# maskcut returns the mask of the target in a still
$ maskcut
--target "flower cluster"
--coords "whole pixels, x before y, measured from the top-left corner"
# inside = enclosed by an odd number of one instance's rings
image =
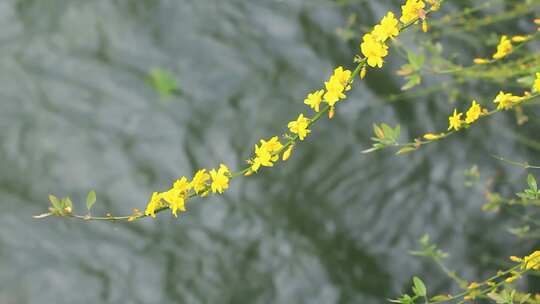
[[[510,256],[510,260],[514,262],[521,263],[521,271],[526,271],[533,270],[537,271],[540,270],[540,251],[535,251],[529,255],[522,258],[514,256]],[[521,277],[522,272],[518,271],[512,271],[511,276],[506,279],[506,283],[511,283],[515,281]]]
[[[506,57],[511,54],[514,50],[514,45],[511,43],[521,44],[530,41],[534,38],[534,35],[531,34],[527,35],[515,35],[510,38],[506,35],[502,35],[497,46],[497,50],[492,56],[492,60],[485,58],[475,58],[473,61],[474,64],[482,65],[483,64],[488,64],[498,60]],[[540,19],[535,19],[534,22],[536,24],[540,24]],[[540,28],[537,30],[540,31]]]
[[[474,122],[483,115],[491,113],[486,109],[482,109],[478,103],[473,100],[472,104],[468,110],[467,109],[465,120],[462,120],[463,113],[459,113],[455,108],[452,115],[448,117],[449,123],[448,131],[453,130],[457,131],[466,126]],[[496,111],[508,110],[521,103],[522,101],[531,96],[531,93],[527,91],[522,96],[518,96],[500,91],[493,101],[497,106]],[[536,78],[533,84],[533,90],[540,94],[540,73],[536,73]],[[439,138],[442,136],[436,136],[430,133],[423,137],[429,140],[434,140]]]
[[[449,118],[449,124],[448,131],[453,130],[457,131],[461,129],[461,128],[474,122],[482,115],[488,111],[486,109],[482,109],[480,105],[474,99],[471,105],[467,111],[466,114],[465,120],[462,120],[461,117],[464,113],[458,113],[456,108],[453,113]]]
[[[277,135],[267,141],[261,140],[259,145],[255,145],[254,153],[254,157],[246,161],[251,166],[243,174],[250,175],[258,171],[262,167],[272,167],[275,162],[279,160],[279,154],[283,152],[281,157],[283,161],[287,160],[290,156],[294,147],[294,142],[298,139],[302,142],[311,132],[309,127],[313,120],[300,113],[296,120],[290,121],[287,126],[290,132],[296,136],[285,134],[284,138],[289,141],[285,144],[281,143]],[[325,83],[325,89],[321,89],[308,94],[304,101],[304,103],[317,113],[320,113],[322,103],[326,104],[330,117],[334,112],[334,108],[337,102],[346,98],[345,92],[351,89],[352,79],[352,72],[340,66],[336,68],[330,78]]]
[[[422,28],[424,32],[427,31],[427,24],[425,20],[426,14],[425,9],[425,4],[423,0],[407,0],[405,4],[401,6],[402,14],[398,21],[393,12],[388,12],[382,19],[379,24],[376,25],[370,33],[366,33],[363,37],[360,46],[361,51],[367,60],[367,64],[372,67],[376,67],[381,68],[384,63],[384,59],[388,54],[388,47],[386,43],[387,39],[397,37],[399,34],[402,27],[416,20],[421,19],[423,20]],[[431,10],[439,10],[440,2],[436,0],[427,0],[431,5]]]
[[[155,217],[156,211],[165,208],[169,208],[174,216],[177,217],[177,211],[184,212],[186,211],[185,204],[188,198],[193,194],[201,196],[206,196],[211,191],[214,193],[221,193],[229,187],[229,181],[231,174],[229,168],[223,164],[221,164],[218,170],[212,169],[209,175],[205,169],[199,170],[194,176],[191,182],[184,176],[178,179],[169,190],[160,193],[156,192],[153,193],[145,211],[145,215]]]
[[[267,141],[260,139],[260,144],[255,146],[255,156],[252,160],[248,160],[248,162],[251,166],[250,167],[250,172],[257,172],[261,166],[268,167],[272,167],[274,162],[278,160],[278,153],[282,150],[283,146],[276,135]]]
[[[402,7],[402,15],[399,21],[392,12],[388,12],[374,28],[371,32],[364,35],[360,48],[364,58],[358,60],[359,64],[354,73],[340,66],[334,69],[333,73],[328,80],[324,82],[324,88],[309,93],[303,103],[307,105],[316,113],[314,117],[307,117],[302,113],[294,120],[289,122],[287,126],[290,133],[285,133],[282,137],[274,136],[267,140],[260,140],[259,144],[255,144],[253,156],[247,160],[248,167],[239,172],[232,173],[223,163],[219,168],[208,171],[204,169],[198,170],[190,182],[185,176],[178,179],[168,191],[160,193],[153,193],[145,211],[145,215],[155,217],[155,212],[169,207],[176,217],[178,209],[184,213],[186,200],[193,196],[205,196],[211,193],[223,193],[229,186],[229,179],[242,174],[250,175],[259,171],[261,167],[272,167],[280,158],[284,161],[290,157],[297,140],[303,141],[311,133],[310,126],[313,122],[320,118],[324,112],[328,112],[329,119],[333,117],[336,104],[347,97],[345,93],[350,90],[354,76],[360,74],[360,79],[366,75],[366,64],[372,67],[382,67],[384,57],[388,55],[388,48],[386,41],[399,35],[401,29],[419,19],[425,19],[426,12],[424,10],[425,4],[423,0],[407,0]],[[439,8],[440,0],[425,0],[430,4],[433,11]]]

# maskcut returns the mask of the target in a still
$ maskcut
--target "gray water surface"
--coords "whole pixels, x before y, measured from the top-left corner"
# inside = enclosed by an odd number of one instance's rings
[[[381,303],[409,289],[412,275],[423,276],[432,293],[456,291],[456,286],[429,261],[409,256],[408,251],[417,248],[416,240],[426,233],[451,255],[447,263],[467,279],[478,279],[498,269],[492,257],[526,254],[536,243],[516,239],[505,231],[508,226],[504,217],[482,212],[483,184],[465,189],[463,171],[477,163],[484,177],[503,176],[499,190],[510,195],[524,183],[524,172],[489,157],[490,153],[535,162],[539,151],[516,140],[513,131],[532,138],[540,131],[534,110],[527,112],[532,123],[518,129],[512,114],[498,116],[478,124],[475,128],[409,155],[397,157],[388,152],[365,155],[360,152],[369,147],[372,122],[401,123],[404,138],[446,128],[447,116],[454,108],[444,93],[386,102],[384,97],[398,92],[404,81],[393,73],[405,61],[394,53],[385,68],[358,82],[331,122],[322,119],[288,162],[249,178],[235,180],[227,194],[189,202],[189,212],[176,219],[167,214],[133,223],[98,223],[55,218],[34,221],[30,216],[46,211],[48,193],[72,197],[83,214],[85,193],[94,188],[99,193],[95,213],[126,214],[134,207],[143,208],[152,191],[163,191],[174,178],[224,163],[239,169],[259,139],[282,133],[287,122],[306,109],[302,102],[307,93],[319,87],[336,65],[350,66],[359,41],[345,42],[336,33],[336,28],[344,26],[351,12],[358,13],[359,28],[371,25],[389,9],[399,12],[399,1],[356,2],[344,5],[322,0],[0,0],[0,303]],[[178,78],[181,93],[163,99],[147,82],[148,71],[156,67],[166,68]],[[474,82],[463,89],[461,107],[472,98],[492,97],[498,89]],[[459,51],[468,60],[485,51],[478,45],[448,44],[448,52]],[[449,1],[446,12],[475,1]],[[533,29],[529,23],[509,21],[523,31]],[[463,41],[474,41],[474,34],[462,35]],[[504,24],[491,30],[503,32],[509,28]],[[449,79],[426,80],[425,86]],[[503,6],[495,6],[490,12],[502,12]]]

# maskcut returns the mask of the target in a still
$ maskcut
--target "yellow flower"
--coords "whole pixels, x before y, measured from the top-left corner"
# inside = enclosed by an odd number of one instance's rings
[[[324,90],[320,90],[312,93],[308,94],[307,98],[304,100],[304,104],[309,105],[315,112],[319,112],[319,107],[322,100],[322,97],[324,93]]]
[[[364,79],[366,75],[367,71],[367,69],[365,65],[364,65],[361,70],[360,75],[360,79]]]
[[[325,84],[327,91],[324,95],[324,100],[328,105],[332,107],[341,99],[345,98],[346,96],[343,92],[343,87],[339,84],[335,82],[326,82]]]
[[[276,135],[269,140],[268,141],[262,140],[260,142],[262,147],[267,150],[272,154],[274,154],[278,152],[282,149],[283,146],[279,140],[279,139]]]
[[[377,41],[373,35],[368,33],[363,36],[363,41],[360,46],[362,54],[367,58],[367,62],[369,66],[373,67],[377,67],[381,68],[383,65],[383,58],[388,55],[388,47],[383,43]]]
[[[502,109],[506,110],[511,109],[514,104],[519,101],[520,97],[519,96],[515,96],[510,93],[505,93],[501,91],[500,91],[498,95],[496,97],[494,101],[494,103],[498,103],[497,108],[498,110],[502,110]]]
[[[511,42],[505,34],[501,38],[499,43],[497,47],[497,51],[493,56],[494,59],[501,59],[505,57],[511,53],[513,49]]]
[[[172,213],[176,217],[177,215],[177,210],[184,212],[186,211],[185,206],[185,201],[187,198],[187,193],[191,187],[191,186],[186,177],[182,177],[174,183],[173,188],[172,188],[166,192],[161,193],[162,198],[168,203]]]
[[[292,153],[294,147],[295,146],[291,144],[283,154],[282,156],[282,160],[284,161],[288,160]]]
[[[333,74],[330,79],[330,82],[335,82],[342,85],[345,91],[347,91],[351,89],[350,83],[352,83],[351,77],[352,73],[350,70],[344,69],[341,65],[334,70]]]
[[[279,158],[279,153],[283,148],[283,144],[279,140],[278,136],[275,136],[268,140],[260,140],[260,145],[255,145],[255,158],[247,162],[251,164],[250,172],[257,172],[260,167],[263,166],[269,167],[273,166],[273,162],[277,161]]]
[[[272,159],[272,154],[268,151],[267,147],[262,144],[259,146],[255,145],[255,154],[256,156],[251,163],[251,171],[256,172],[257,172],[260,167],[263,166],[269,167],[273,166]]]
[[[153,192],[152,196],[146,208],[145,213],[146,216],[150,216],[154,218],[156,217],[155,212],[158,209],[162,206],[161,200],[161,196],[159,193],[155,192]]]
[[[453,115],[449,117],[449,126],[448,130],[454,129],[454,130],[458,131],[461,127],[462,122],[461,119],[462,113],[457,113],[457,111],[458,110],[454,109]]]
[[[207,195],[207,191],[205,191],[207,187],[206,181],[207,182],[210,178],[210,174],[206,173],[206,169],[202,169],[197,172],[196,173],[192,180],[191,185],[194,190],[198,195],[200,191],[204,191],[201,196]]]
[[[512,273],[512,275],[504,280],[506,281],[504,282],[508,283],[512,283],[517,280],[521,277],[521,274],[517,273]]]
[[[395,37],[399,34],[398,21],[392,12],[388,12],[386,16],[381,20],[380,24],[376,25],[373,29],[372,34],[377,41],[381,42],[385,42],[389,38]]]
[[[424,10],[422,9],[426,6],[422,0],[406,0],[408,1],[404,4],[406,5],[401,6],[402,11],[402,15],[400,19],[401,22],[406,24],[414,20],[415,19],[420,17],[424,15]]]
[[[512,42],[518,42],[516,43],[523,42],[524,42],[530,39],[532,37],[528,36],[524,36],[518,35],[517,36],[513,36],[511,39]]]
[[[214,193],[219,192],[217,193],[222,193],[229,187],[229,183],[230,171],[226,165],[222,164],[221,164],[219,169],[217,171],[214,169],[211,170],[210,173],[212,180],[211,188],[213,192]]]
[[[311,132],[308,128],[309,124],[309,119],[303,116],[303,114],[300,114],[297,119],[298,120],[289,122],[288,127],[291,132],[297,134],[300,140],[302,140]]]
[[[485,64],[489,63],[489,60],[488,59],[480,58],[475,58],[473,62],[476,64]]]
[[[540,93],[540,72],[538,73],[536,73],[536,78],[534,82],[533,88],[535,91]]]
[[[473,283],[470,283],[468,287],[466,288],[470,290],[472,289],[476,289],[480,287],[481,285],[476,282],[471,282]]]
[[[438,134],[428,133],[423,136],[423,138],[427,140],[437,140],[444,136],[444,133]]]
[[[536,251],[531,254],[523,258],[525,267],[525,270],[540,270],[540,251]]]
[[[349,70],[347,70],[340,66],[334,70],[333,74],[325,84],[326,92],[323,97],[325,102],[332,107],[337,102],[341,99],[346,98],[344,91],[347,91],[351,89],[350,85],[352,81],[351,78],[352,72]]]
[[[524,260],[516,256],[511,256],[509,257],[511,261],[520,263]]]
[[[432,11],[436,11],[440,9],[440,4],[439,0],[427,0],[427,2],[431,5],[431,9]]]
[[[425,34],[428,30],[428,24],[426,19],[425,18],[422,22],[422,30]]]
[[[465,121],[468,125],[469,124],[477,120],[482,114],[482,109],[478,103],[474,99],[471,106],[466,113],[466,117]]]

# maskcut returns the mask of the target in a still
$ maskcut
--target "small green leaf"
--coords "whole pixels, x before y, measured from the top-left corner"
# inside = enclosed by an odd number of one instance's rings
[[[427,293],[427,291],[425,285],[421,279],[415,276],[414,278],[413,276],[413,281],[414,285],[413,290],[417,296],[425,297]]]
[[[57,210],[61,210],[63,208],[63,204],[62,203],[57,197],[53,195],[49,195],[49,200],[51,203],[53,208]]]
[[[171,95],[178,90],[178,85],[176,80],[173,75],[169,71],[159,68],[154,68],[150,71],[149,76],[150,82],[154,89],[159,92],[162,97],[167,97]]]
[[[89,211],[90,211],[96,201],[96,194],[94,190],[93,190],[89,192],[86,199],[86,206],[88,210]]]
[[[394,138],[395,140],[399,139],[401,130],[401,128],[399,124],[397,125],[396,126],[393,133],[394,134]]]
[[[412,67],[416,70],[418,70],[421,66],[423,63],[422,55],[418,56],[413,52],[409,51],[407,54],[408,60]]]
[[[421,84],[422,79],[420,74],[414,74],[404,77],[408,80],[406,84],[401,87],[401,90],[404,91],[411,89],[416,86]]]
[[[384,123],[380,125],[381,126],[383,130],[385,137],[385,138],[392,139],[393,137],[393,129],[388,125]]]
[[[63,208],[68,208],[68,207],[72,209],[73,208],[73,204],[70,198],[68,197],[67,197],[62,200],[63,202]]]
[[[536,180],[532,174],[528,174],[527,181],[530,189],[536,192],[538,190],[537,185],[537,184]]]

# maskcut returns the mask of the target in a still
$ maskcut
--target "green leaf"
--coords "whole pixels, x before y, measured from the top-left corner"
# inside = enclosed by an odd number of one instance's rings
[[[414,278],[413,276],[413,284],[414,282],[413,290],[415,294],[419,296],[424,297],[427,295],[427,291],[425,285],[421,279],[415,276]]]
[[[88,194],[86,200],[86,206],[88,211],[90,211],[94,204],[95,204],[96,200],[96,194],[94,190],[91,190]]]
[[[423,55],[417,55],[413,52],[409,51],[407,54],[408,60],[411,65],[415,70],[420,70],[423,65],[425,60],[425,56]]]
[[[393,133],[395,141],[396,140],[398,140],[400,136],[401,128],[399,124],[397,125],[396,126]]]
[[[73,204],[70,198],[68,197],[67,197],[62,200],[63,202],[63,208],[67,208],[68,207],[72,209],[73,208]]]
[[[408,80],[406,84],[401,87],[401,90],[404,91],[408,90],[420,84],[422,79],[420,74],[414,74],[404,77]]]
[[[57,210],[59,210],[63,209],[63,205],[61,201],[55,196],[53,195],[49,195],[49,200],[51,203],[53,208]]]
[[[426,233],[427,234],[425,234],[419,239],[419,243],[424,246],[424,247],[429,245],[430,243],[430,235]]]
[[[538,190],[537,185],[537,184],[536,180],[532,174],[528,174],[527,181],[530,189],[536,192]]]
[[[388,125],[384,123],[380,125],[382,126],[383,131],[385,136],[385,138],[389,139],[393,139],[393,129]]]
[[[173,75],[169,71],[159,68],[155,68],[150,71],[149,76],[151,85],[159,92],[162,97],[168,97],[173,93],[178,90],[178,85],[176,80]]]
[[[526,87],[532,87],[535,80],[535,77],[528,75],[530,76],[525,76],[517,79],[517,82],[525,86]]]

